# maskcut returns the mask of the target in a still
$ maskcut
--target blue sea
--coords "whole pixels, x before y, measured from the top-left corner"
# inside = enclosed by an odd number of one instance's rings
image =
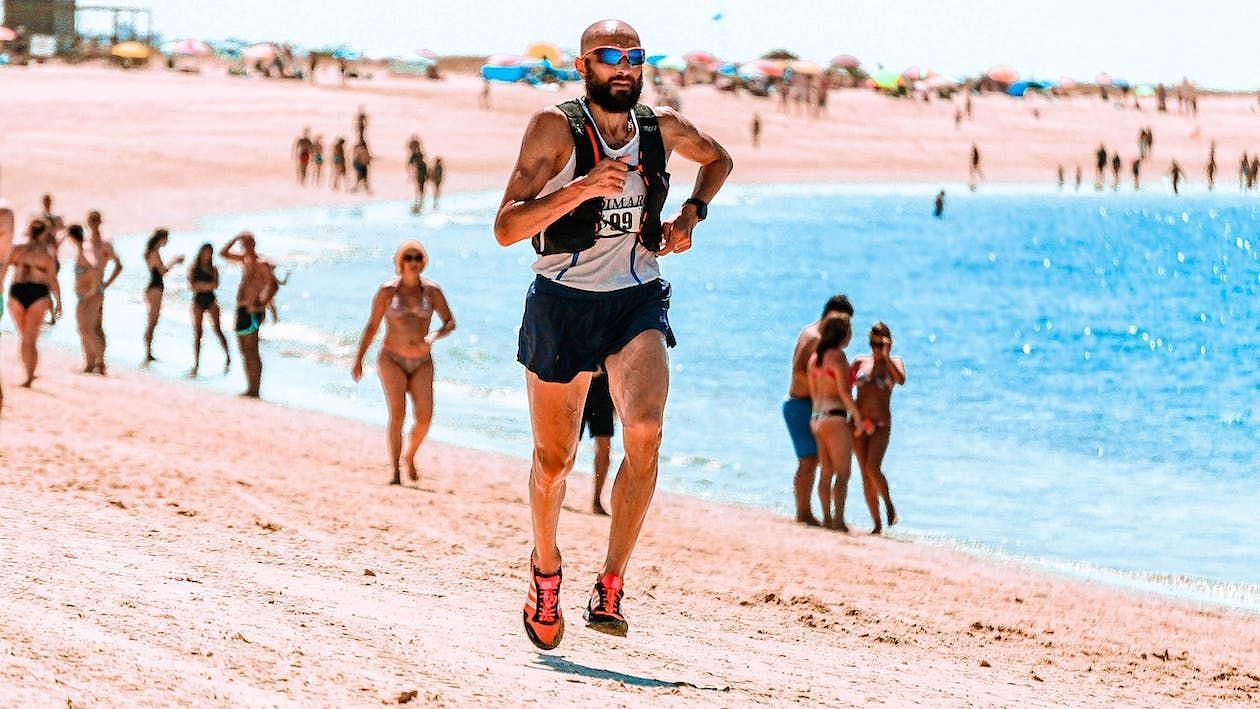
[[[791,480],[795,461],[780,415],[795,337],[834,292],[848,293],[856,308],[853,356],[864,352],[862,332],[877,319],[889,323],[910,376],[893,397],[895,427],[885,469],[902,522],[891,536],[949,545],[1075,575],[1260,611],[1260,199],[1236,194],[1061,193],[1028,187],[970,193],[960,186],[949,189],[944,219],[930,215],[935,187],[731,186],[716,200],[689,253],[661,260],[674,291],[671,320],[680,344],[671,354],[672,381],[659,481],[663,489],[792,514]],[[402,238],[420,238],[432,254],[428,275],[444,286],[459,328],[438,346],[434,439],[519,456],[523,487],[530,443],[522,369],[515,361],[516,335],[533,254],[526,242],[504,250],[490,233],[498,192],[447,197],[441,212],[412,216],[403,202],[219,217],[173,237],[166,257],[252,229],[264,253],[293,275],[279,297],[281,322],[264,328],[265,399],[382,424],[385,406],[373,370],[357,385],[347,373],[376,285],[392,277],[391,254]],[[128,270],[109,296],[107,322],[114,365],[140,362],[143,313],[142,234],[116,240]],[[156,344],[155,375],[183,379],[192,358],[183,268],[171,273]],[[847,520],[859,528],[869,524],[855,464]],[[244,388],[239,366],[228,375],[203,376],[196,385],[229,393]],[[209,336],[203,344],[203,373],[222,367],[217,344]],[[73,325],[66,321],[45,337],[77,348]],[[231,303],[238,273],[224,264],[220,299]],[[585,445],[578,469],[590,469],[590,451]]]

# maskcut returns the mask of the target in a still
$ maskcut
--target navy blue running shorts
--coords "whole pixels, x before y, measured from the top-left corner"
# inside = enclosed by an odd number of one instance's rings
[[[539,275],[528,290],[518,343],[518,361],[545,382],[568,383],[581,371],[598,371],[606,357],[619,351],[642,331],[655,330],[662,332],[669,347],[676,346],[676,340],[667,320],[671,286],[663,279],[613,291],[586,291],[561,285]]]

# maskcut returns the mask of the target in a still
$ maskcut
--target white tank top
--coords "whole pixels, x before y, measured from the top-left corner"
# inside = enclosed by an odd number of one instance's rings
[[[631,172],[620,195],[603,198],[599,236],[592,248],[576,253],[563,253],[538,256],[532,267],[535,272],[560,284],[586,291],[611,291],[643,284],[661,278],[656,255],[642,246],[637,240],[646,194],[646,186],[640,174]],[[609,148],[596,126],[595,131],[605,159],[622,158],[635,167],[639,161],[640,129],[636,115],[630,113],[635,134],[626,145],[616,150]],[[571,150],[569,158],[560,172],[549,180],[539,194],[539,198],[554,192],[573,180],[576,166],[576,150]]]

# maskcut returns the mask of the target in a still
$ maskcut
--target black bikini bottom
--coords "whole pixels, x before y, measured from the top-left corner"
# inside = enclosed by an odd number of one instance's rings
[[[10,288],[10,296],[25,308],[29,308],[35,303],[43,298],[49,297],[50,293],[48,285],[43,283],[27,282],[13,282]]]

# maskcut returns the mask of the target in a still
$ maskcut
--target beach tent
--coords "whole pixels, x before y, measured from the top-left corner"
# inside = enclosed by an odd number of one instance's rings
[[[6,27],[0,26],[0,42],[9,42],[15,40],[17,36],[15,31]]]
[[[111,56],[121,59],[128,60],[146,60],[152,55],[152,51],[148,46],[136,41],[128,41],[113,46],[110,52]]]
[[[844,69],[857,69],[860,65],[860,61],[854,56],[846,54],[842,54],[836,56],[831,59],[830,64],[831,68]]]
[[[549,61],[555,63],[562,61],[563,54],[559,48],[553,44],[544,42],[537,42],[529,46],[525,52],[525,56],[536,59]]]

